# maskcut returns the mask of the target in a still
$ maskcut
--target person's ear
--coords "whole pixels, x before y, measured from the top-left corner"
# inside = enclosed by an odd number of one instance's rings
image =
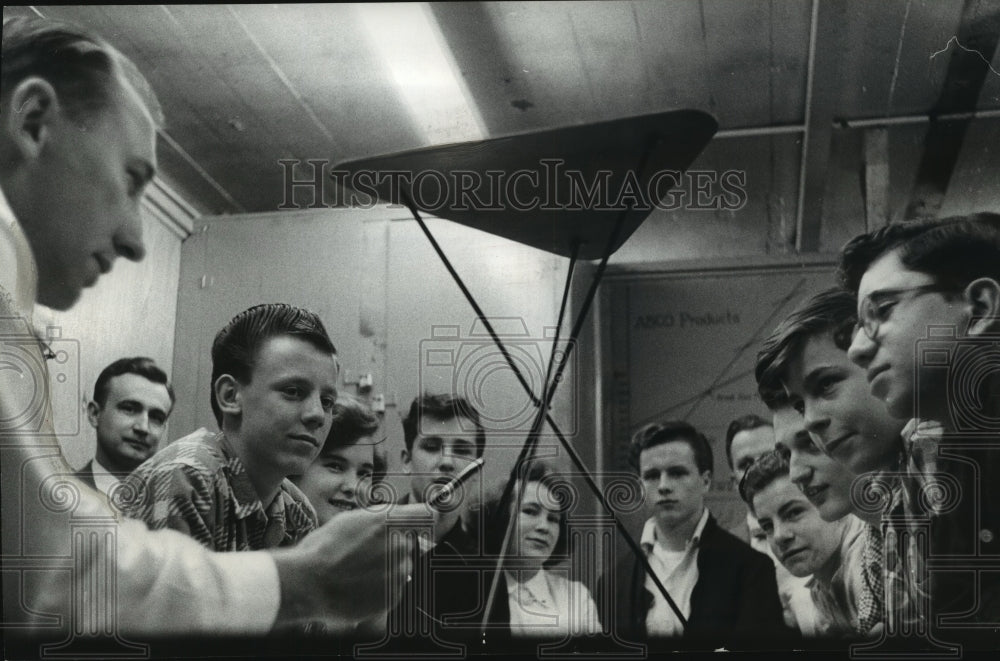
[[[411,455],[409,451],[405,448],[401,450],[401,460],[403,471],[408,474],[412,472],[411,465]]]
[[[711,470],[705,470],[701,475],[702,485],[706,491],[710,489],[712,481],[713,473]]]
[[[975,280],[968,284],[964,291],[964,297],[967,304],[970,308],[970,320],[967,334],[972,335],[981,335],[1000,330],[1000,284],[993,278],[984,277]]]
[[[94,401],[87,402],[86,410],[87,418],[91,426],[96,429],[98,425],[98,417],[101,411],[101,407]]]
[[[9,110],[5,111],[3,118],[3,128],[22,159],[30,161],[38,158],[51,136],[52,125],[61,117],[61,109],[58,97],[54,88],[48,81],[38,77],[30,77],[21,81],[10,94]]]
[[[242,391],[241,386],[235,377],[228,374],[223,374],[217,378],[213,386],[216,399],[220,410],[224,415],[239,416],[242,412]]]

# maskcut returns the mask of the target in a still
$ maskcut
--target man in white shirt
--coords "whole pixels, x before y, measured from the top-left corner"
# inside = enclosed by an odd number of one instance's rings
[[[101,39],[74,26],[33,18],[15,18],[4,23],[0,88],[0,318],[0,410],[4,623],[5,637],[53,635],[121,637],[140,634],[264,634],[274,628],[322,620],[328,629],[343,630],[385,608],[381,580],[401,584],[409,572],[412,541],[403,535],[387,539],[384,514],[349,512],[314,532],[295,547],[268,552],[213,554],[179,532],[147,530],[139,521],[117,523],[104,498],[76,479],[63,457],[53,431],[47,369],[30,321],[34,302],[65,310],[121,256],[138,261],[144,255],[139,208],[145,186],[156,172],[155,133],[159,111],[155,97],[133,64]],[[426,517],[424,508],[396,507],[393,518],[404,523]]]
[[[642,481],[648,518],[640,541],[648,562],[686,622],[682,622],[637,558],[626,558],[612,575],[602,578],[597,602],[606,609],[601,620],[623,639],[641,641],[683,637],[684,643],[670,642],[670,648],[682,647],[739,649],[770,645],[790,634],[784,623],[772,561],[720,527],[705,507],[705,497],[711,485],[713,459],[709,441],[690,424],[678,420],[644,426],[633,436],[629,460]],[[613,592],[613,600],[604,595]]]
[[[166,374],[152,359],[144,357],[120,358],[103,369],[95,383],[93,398],[87,405],[87,419],[96,432],[96,446],[95,457],[76,473],[77,477],[89,486],[109,496],[118,483],[157,451],[175,400],[174,393]]]

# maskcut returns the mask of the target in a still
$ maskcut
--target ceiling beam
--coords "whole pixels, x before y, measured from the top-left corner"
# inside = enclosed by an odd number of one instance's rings
[[[970,119],[942,123],[934,120],[935,116],[974,112],[986,76],[992,71],[991,63],[995,55],[1000,34],[1000,12],[995,5],[977,0],[966,0],[957,34],[948,41],[945,49],[951,53],[946,76],[938,99],[930,113],[932,120],[925,136],[923,153],[905,215],[906,220],[931,219],[938,216],[963,145]]]
[[[888,224],[890,216],[889,168],[888,149],[888,128],[871,128],[864,131],[864,190],[866,231],[871,231]]]
[[[819,251],[824,191],[830,157],[835,105],[841,93],[844,34],[847,12],[846,0],[813,0],[806,94],[806,101],[800,170],[796,230],[796,248],[799,253]]]

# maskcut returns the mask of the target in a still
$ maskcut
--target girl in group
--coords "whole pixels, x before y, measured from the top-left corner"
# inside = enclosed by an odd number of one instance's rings
[[[568,534],[565,509],[558,501],[557,492],[558,479],[544,464],[534,462],[525,473],[523,500],[514,515],[514,530],[505,559],[502,578],[496,599],[507,599],[508,624],[513,638],[541,638],[560,639],[570,635],[575,636],[599,633],[601,629],[596,606],[588,589],[583,583],[568,579],[568,568],[556,569],[556,565],[568,558]],[[489,507],[496,515],[487,517],[487,543],[493,553],[498,553],[511,515],[510,508],[495,501]],[[511,500],[516,500],[519,482],[513,491]],[[504,613],[502,607],[493,609],[494,614]]]
[[[337,514],[357,508],[362,503],[358,500],[370,488],[377,461],[374,436],[379,428],[379,418],[364,404],[351,396],[339,395],[334,406],[332,426],[320,453],[303,475],[290,478],[307,497],[317,513],[318,522],[321,526]]]

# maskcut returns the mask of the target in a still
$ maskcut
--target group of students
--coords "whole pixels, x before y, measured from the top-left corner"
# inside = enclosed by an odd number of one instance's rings
[[[376,652],[401,640],[405,649],[508,642],[515,638],[599,640],[613,646],[788,647],[802,634],[937,651],[962,643],[995,645],[1000,618],[1000,501],[991,488],[1000,466],[1000,214],[982,213],[941,220],[890,225],[852,240],[842,251],[838,286],[809,298],[784,320],[760,349],[756,372],[759,391],[773,418],[736,420],[725,443],[751,517],[775,563],[720,527],[705,505],[714,467],[710,441],[685,421],[664,421],[639,429],[631,440],[631,465],[641,482],[647,518],[635,553],[617,561],[590,590],[560,562],[573,556],[558,475],[536,461],[516,467],[516,488],[477,507],[434,508],[426,505],[437,489],[484,452],[486,431],[470,403],[452,395],[417,397],[404,421],[403,469],[410,475],[410,493],[388,506],[379,495],[373,417],[360,403],[337,398],[337,355],[320,319],[310,311],[283,304],[257,305],[235,316],[213,342],[211,404],[220,432],[200,431],[169,444],[137,466],[108,500],[66,465],[52,430],[51,411],[25,425],[24,412],[37,408],[37,387],[11,370],[0,370],[0,433],[3,437],[3,582],[5,627],[13,634],[36,634],[62,612],[79,622],[101,620],[119,636],[262,633],[311,630],[366,639]],[[0,182],[0,331],[34,362],[45,364],[30,328],[35,302],[66,310],[119,257],[142,259],[139,201],[155,170],[156,98],[132,63],[98,37],[73,26],[32,18],[4,24]],[[66,480],[77,487],[74,520],[114,520],[113,534],[74,545],[72,524],[27,525],[50,519]],[[97,595],[110,559],[115,572],[113,595]],[[108,398],[95,392],[95,421]]]
[[[337,366],[335,349],[320,319],[308,310],[279,303],[256,305],[235,316],[214,339],[211,402],[220,431],[199,430],[158,449],[176,397],[166,374],[148,357],[121,358],[103,369],[96,382],[87,415],[97,434],[97,456],[75,474],[82,482],[104,493],[122,516],[143,521],[151,530],[170,529],[186,534],[214,552],[244,552],[294,545],[337,515],[360,508],[386,509],[393,503],[426,503],[485,451],[486,431],[475,408],[463,397],[425,393],[414,399],[403,422],[405,448],[399,457],[410,485],[401,497],[385,482],[387,462],[377,434],[382,421],[361,399],[336,393]],[[549,567],[566,558],[566,516],[552,492],[560,488],[557,475],[543,463],[532,463],[523,474],[524,490],[517,506],[492,494],[472,509],[464,496],[473,494],[478,483],[468,483],[455,494],[459,502],[425,530],[420,549],[467,559],[499,554],[504,540],[496,534],[513,521],[516,531],[509,555],[516,560],[503,570],[504,594],[488,622],[491,636],[500,639],[599,633],[597,609],[586,586]],[[413,613],[442,616],[454,606],[455,595],[469,594],[452,570],[439,585],[429,565],[409,575]],[[357,641],[387,639],[391,626],[396,635],[413,638],[420,629],[399,627],[406,615],[395,604],[397,594],[386,598],[387,616],[361,621],[348,635]],[[318,622],[309,622],[301,631],[323,631]],[[467,577],[478,582],[482,566]]]
[[[992,488],[1000,461],[1000,214],[982,213],[939,220],[890,225],[851,240],[841,252],[839,285],[808,298],[781,323],[760,349],[755,372],[761,398],[774,415],[770,423],[752,415],[732,423],[726,445],[740,477],[740,492],[750,509],[749,524],[765,540],[780,569],[809,582],[786,581],[788,617],[806,634],[851,637],[933,653],[954,653],[964,643],[994,647],[1000,627],[1000,550],[995,534],[1000,522],[1000,500]],[[791,598],[806,589],[812,599]]]

